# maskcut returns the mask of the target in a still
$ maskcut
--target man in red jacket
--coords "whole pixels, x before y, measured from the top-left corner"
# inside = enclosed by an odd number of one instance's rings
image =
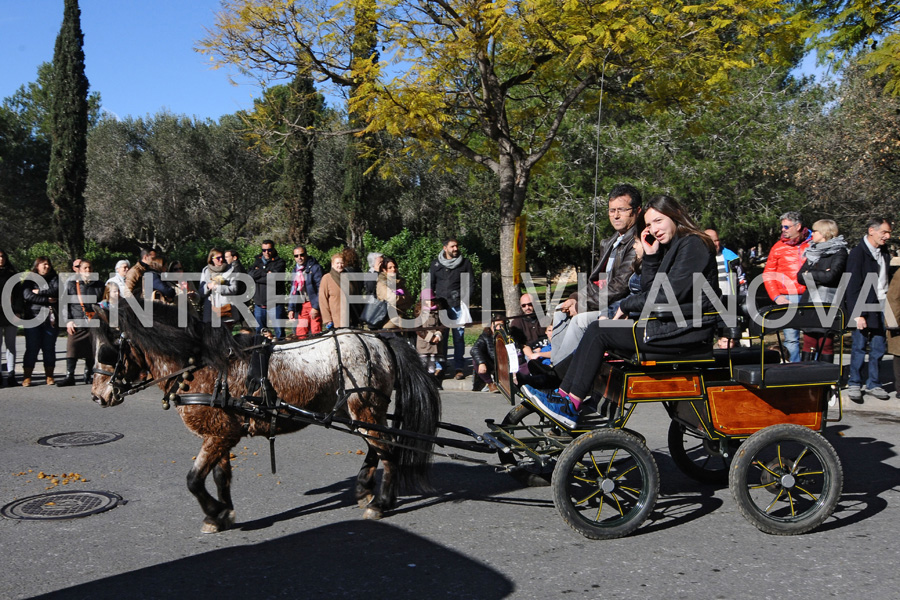
[[[797,282],[796,275],[805,260],[803,254],[811,242],[811,231],[803,226],[800,214],[794,210],[781,215],[782,236],[773,246],[769,253],[763,275],[766,290],[771,300],[779,305],[796,303],[807,288]],[[791,329],[784,329],[784,344],[788,351],[790,362],[800,362],[799,330]]]

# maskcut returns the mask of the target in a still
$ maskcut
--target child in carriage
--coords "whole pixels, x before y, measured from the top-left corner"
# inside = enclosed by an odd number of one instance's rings
[[[642,265],[641,292],[623,299],[614,319],[592,322],[572,357],[562,382],[556,390],[546,392],[528,385],[521,386],[523,394],[545,413],[567,427],[575,427],[581,407],[591,392],[596,375],[609,350],[650,352],[675,355],[687,351],[710,347],[715,329],[715,316],[703,316],[712,311],[712,301],[704,294],[698,306],[693,306],[693,286],[695,273],[699,273],[712,289],[718,289],[718,276],[714,243],[693,221],[675,199],[662,195],[651,199],[645,209],[645,221],[647,225],[640,235],[644,256]],[[635,321],[626,319],[626,315],[642,314],[646,306],[671,305],[675,302],[681,307],[683,319],[665,318],[652,319],[634,329]],[[667,279],[666,285],[654,282],[658,277]]]

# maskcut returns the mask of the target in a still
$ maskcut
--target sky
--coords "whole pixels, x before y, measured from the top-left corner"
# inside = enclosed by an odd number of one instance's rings
[[[227,69],[213,70],[208,57],[193,50],[198,42],[214,24],[215,13],[219,8],[219,0],[80,0],[82,30],[84,34],[85,67],[91,92],[100,92],[102,109],[119,118],[153,115],[162,110],[190,117],[218,120],[221,116],[252,108],[254,98],[261,96],[261,90],[255,82]],[[52,60],[55,41],[63,16],[63,0],[0,0],[0,99],[11,96],[23,85],[36,80],[38,65]],[[799,71],[822,73],[808,57]],[[229,82],[229,74],[238,82],[237,87]]]
[[[195,51],[198,42],[214,24],[215,13],[219,8],[219,0],[79,0],[84,37],[85,69],[91,92],[100,92],[102,109],[120,118],[152,115],[164,109],[176,114],[218,120],[221,116],[252,108],[253,99],[262,95],[256,84],[233,71],[212,69],[209,58]],[[52,62],[55,40],[62,22],[64,0],[0,0],[0,99],[13,95],[22,85],[36,80],[38,66],[44,62]],[[229,83],[229,73],[240,83],[236,86]]]

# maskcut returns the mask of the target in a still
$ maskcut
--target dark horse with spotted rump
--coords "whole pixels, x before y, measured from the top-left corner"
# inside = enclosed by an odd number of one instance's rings
[[[399,487],[426,488],[434,436],[440,416],[440,394],[412,348],[402,340],[345,329],[319,337],[272,347],[267,376],[281,401],[316,413],[329,413],[337,406],[339,414],[361,422],[386,425],[392,391],[394,395],[394,414],[402,429],[425,435],[421,437],[393,436],[361,428],[369,448],[356,481],[355,495],[367,518],[379,518],[395,505]],[[123,301],[118,311],[120,333],[111,328],[104,317],[96,330],[98,371],[91,390],[96,401],[107,407],[123,401],[123,391],[140,382],[144,370],[166,391],[174,392],[171,375],[195,365],[178,394],[210,394],[225,381],[230,397],[246,396],[251,358],[246,341],[233,337],[227,329],[212,327],[192,315],[179,327],[177,306],[146,302],[133,309]],[[218,532],[234,524],[235,514],[230,491],[231,476],[230,451],[244,435],[271,435],[272,420],[253,418],[235,409],[175,402],[178,411],[186,427],[204,440],[186,480],[205,515],[202,532]],[[290,419],[278,418],[274,434],[297,431],[306,425]],[[204,481],[212,471],[218,498],[209,495]],[[376,492],[375,473],[379,459],[383,466],[381,485]],[[338,403],[342,394],[347,401]]]

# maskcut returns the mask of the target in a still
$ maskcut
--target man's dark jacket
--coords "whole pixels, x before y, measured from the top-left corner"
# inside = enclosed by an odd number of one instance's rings
[[[545,328],[540,325],[537,315],[532,313],[531,315],[520,315],[512,318],[509,322],[509,332],[516,344],[520,348],[525,345],[532,346],[545,336]]]
[[[461,278],[463,273],[469,273],[469,285],[474,287],[474,271],[471,262],[465,257],[456,268],[450,269],[446,267],[437,259],[433,261],[429,269],[434,295],[444,299],[451,308],[458,309],[461,304]]]
[[[307,256],[304,266],[304,289],[311,307],[316,310],[320,310],[319,295],[319,290],[324,273],[324,271],[320,264],[312,256]],[[287,311],[301,312],[303,303],[297,302],[298,297],[292,294],[289,299]],[[288,286],[288,292],[292,291],[292,283],[294,274],[297,269],[296,263],[291,271]]]
[[[849,252],[845,272],[850,274],[844,299],[848,327],[855,328],[851,319],[861,316],[865,318],[868,329],[881,329],[885,327],[882,311],[865,310],[858,314],[853,312],[858,303],[861,309],[863,304],[875,305],[879,303],[875,285],[868,285],[865,298],[860,297],[862,293],[866,277],[872,274],[877,278],[879,271],[878,263],[863,240]],[[886,248],[882,246],[879,250],[889,270],[891,257]]]
[[[615,257],[611,273],[602,292],[606,296],[606,300],[603,304],[604,308],[615,302],[624,298],[629,294],[628,281],[634,271],[633,266],[635,255],[633,244],[636,231],[636,225],[626,232],[622,241],[615,249]],[[615,242],[620,235],[617,233],[601,242],[598,262],[588,279],[588,283],[584,299],[577,291],[569,297],[579,302],[586,301],[587,311],[599,311],[601,306],[600,297],[601,291],[597,283],[605,270]]]
[[[281,257],[276,256],[264,262],[261,254],[257,256],[248,274],[255,281],[255,289],[253,297],[254,304],[258,306],[267,306],[267,301],[268,289],[267,278],[270,273],[278,274],[274,277],[276,287],[275,291],[276,297],[285,295],[285,282],[283,274],[286,267],[285,261]]]

